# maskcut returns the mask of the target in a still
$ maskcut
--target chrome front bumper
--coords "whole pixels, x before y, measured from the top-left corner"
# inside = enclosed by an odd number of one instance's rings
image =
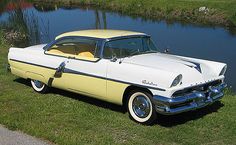
[[[217,86],[210,86],[207,91],[197,91],[181,96],[180,96],[173,98],[169,98],[157,95],[153,97],[155,106],[156,107],[156,111],[161,114],[170,115],[176,114],[188,111],[193,110],[204,107],[222,98],[224,94],[223,93],[223,89],[227,87],[227,85],[225,84],[221,84]]]

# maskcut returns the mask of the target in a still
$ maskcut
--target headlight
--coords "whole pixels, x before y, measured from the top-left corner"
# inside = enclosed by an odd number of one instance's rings
[[[181,74],[177,76],[172,83],[171,86],[172,87],[176,86],[182,82],[182,75]]]
[[[225,74],[227,67],[227,65],[223,67],[219,75],[220,76]]]

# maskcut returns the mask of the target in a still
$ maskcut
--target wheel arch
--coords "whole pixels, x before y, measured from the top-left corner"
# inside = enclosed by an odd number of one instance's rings
[[[144,91],[151,94],[153,97],[153,93],[147,88],[133,85],[129,85],[131,86],[128,86],[125,90],[123,94],[122,100],[122,104],[125,108],[125,104],[126,104],[128,100],[128,96],[131,91],[135,90],[139,90]]]
[[[46,80],[45,76],[40,73],[28,71],[26,71],[25,74],[27,77],[27,79],[32,79],[41,81],[45,83],[46,81]]]

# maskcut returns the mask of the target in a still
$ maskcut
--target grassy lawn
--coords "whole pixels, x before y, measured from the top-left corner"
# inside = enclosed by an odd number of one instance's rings
[[[77,4],[97,6],[97,7],[114,11],[118,11],[118,12],[135,16],[142,16],[147,18],[160,19],[165,19],[171,21],[180,21],[190,23],[213,25],[236,26],[236,0],[170,0],[172,1],[166,0],[150,0],[146,1],[142,0],[59,0],[56,2],[53,0],[44,0],[44,2],[55,3],[70,4],[72,5]],[[206,12],[199,12],[199,8],[205,6],[210,10]],[[30,1],[38,2],[42,4],[42,0],[32,0]],[[49,3],[43,3],[47,5]]]
[[[5,68],[7,61],[6,59],[9,46],[0,38],[0,123],[13,130],[19,130],[31,135],[50,141],[54,143],[63,145],[70,144],[156,144],[184,144],[188,145],[193,144],[235,144],[236,140],[236,98],[232,93],[228,92],[221,102],[217,102],[210,106],[197,111],[181,114],[174,116],[168,117],[160,115],[155,125],[151,126],[145,126],[135,123],[128,118],[128,114],[123,112],[122,107],[111,104],[64,91],[53,89],[47,94],[39,94],[34,92],[27,81],[14,76],[7,72]]]

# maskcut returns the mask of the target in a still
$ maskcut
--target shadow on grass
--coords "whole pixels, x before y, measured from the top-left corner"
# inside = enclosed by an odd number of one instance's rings
[[[23,84],[23,85],[31,87],[30,81],[22,78],[17,78],[13,80],[15,82]]]
[[[126,112],[124,108],[122,106],[114,104],[100,100],[96,99],[97,98],[88,97],[84,95],[82,95],[75,93],[70,92],[55,88],[50,88],[50,89],[49,93],[52,94],[56,94],[60,95],[64,97],[68,97],[76,100],[85,102],[86,103],[107,109],[111,109],[110,110],[122,113],[125,113]]]
[[[216,101],[216,102],[210,105],[200,109],[193,111],[191,111],[175,115],[169,116],[163,115],[159,115],[156,123],[159,125],[166,127],[170,127],[178,125],[183,124],[189,121],[196,120],[202,118],[208,114],[210,114],[218,111],[220,108],[224,106],[224,104],[219,101]]]
[[[211,105],[194,111],[191,111],[175,115],[169,116],[158,114],[158,118],[156,122],[152,125],[160,125],[164,127],[172,127],[174,126],[183,124],[189,121],[196,120],[201,118],[209,114],[216,112],[222,107],[225,105],[219,101],[217,101]],[[110,103],[93,98],[66,91],[54,88],[51,88],[49,92],[49,94],[56,94],[61,95],[61,96],[70,98],[87,103],[100,107],[114,111],[122,113],[126,113],[126,111],[124,107]],[[24,79],[18,78],[13,81],[32,87],[29,81]]]

